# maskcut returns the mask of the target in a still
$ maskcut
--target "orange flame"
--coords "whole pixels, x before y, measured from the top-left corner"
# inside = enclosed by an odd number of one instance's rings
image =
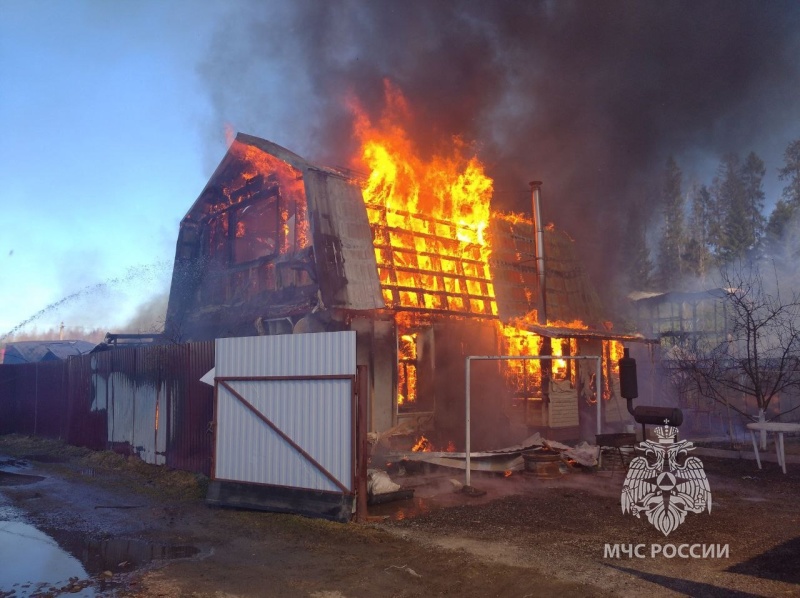
[[[398,407],[407,407],[416,402],[417,394],[417,377],[416,360],[417,356],[416,345],[416,333],[400,334],[398,345]]]
[[[412,448],[412,452],[431,452],[433,449],[432,445],[428,439],[423,435],[418,438],[416,442]]]
[[[273,180],[280,185],[280,192],[282,199],[281,209],[277,213],[277,226],[281,229],[279,252],[284,254],[294,249],[304,249],[310,245],[310,236],[305,193],[301,173],[290,165],[252,145],[238,142],[234,139],[230,140],[230,152],[241,160],[242,166],[239,174],[230,184],[230,188],[222,188],[223,202],[210,206],[210,213],[221,212],[230,206],[238,203],[249,197],[246,193],[241,192],[249,181],[260,175],[268,182]],[[237,239],[244,239],[247,232],[244,222],[237,222],[234,234]],[[227,233],[227,216],[222,224],[223,232]],[[233,133],[227,127],[226,132]]]
[[[497,311],[488,263],[490,248],[486,233],[489,222],[493,181],[485,173],[482,165],[475,156],[471,156],[464,141],[456,137],[450,155],[436,155],[426,161],[421,158],[401,123],[409,118],[410,110],[403,95],[387,82],[385,86],[386,107],[379,120],[374,124],[356,101],[352,102],[355,119],[355,133],[361,144],[361,163],[370,173],[363,185],[363,192],[375,241],[375,251],[384,298],[390,306],[496,315]]]
[[[421,435],[416,441],[412,448],[412,452],[433,452],[442,449],[437,449],[436,445],[423,435]],[[447,444],[443,452],[455,452],[456,448],[454,443],[451,439]]]
[[[624,345],[617,341],[611,340],[603,342],[602,358],[603,384],[603,398],[609,400],[613,393],[611,383],[611,379],[619,375],[619,360],[623,355]]]
[[[497,326],[501,340],[501,352],[507,355],[532,356],[541,355],[542,337],[523,328],[524,323],[517,323],[521,326],[508,325],[498,322]],[[530,390],[541,383],[541,360],[512,360],[505,362],[505,378],[510,387],[519,391]],[[567,354],[572,355],[577,354],[577,340],[564,338],[566,339],[551,339],[552,356],[557,357]],[[551,370],[555,380],[564,380],[569,373],[574,384],[575,368],[570,368],[566,359],[552,359],[551,364]],[[548,322],[548,326],[582,329],[588,328],[580,321],[576,320],[570,323],[558,322]],[[535,323],[535,311],[532,319]]]
[[[350,102],[354,117],[354,132],[361,145],[359,161],[353,164],[354,169],[370,172],[362,182],[362,190],[373,235],[373,241],[383,299],[390,308],[404,308],[421,312],[441,311],[453,314],[476,314],[493,317],[498,313],[489,264],[491,248],[488,232],[490,217],[502,218],[510,222],[530,222],[529,216],[489,212],[494,183],[463,139],[455,137],[449,152],[423,159],[408,133],[412,110],[402,93],[386,81],[384,111],[376,118],[371,118],[356,99]],[[416,401],[416,357],[415,336],[398,322],[398,409],[408,410]],[[526,330],[498,323],[506,355],[539,355],[541,338]],[[541,362],[532,360],[503,363],[507,378],[517,390],[541,380]],[[574,339],[553,343],[553,355],[576,354],[577,348]],[[553,360],[552,365],[553,376],[563,377],[576,371],[564,360]],[[549,326],[577,329],[589,328],[582,321],[548,322]],[[523,319],[528,322],[537,323],[535,310]]]

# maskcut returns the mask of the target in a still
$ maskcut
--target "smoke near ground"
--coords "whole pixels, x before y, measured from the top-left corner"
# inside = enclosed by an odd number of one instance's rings
[[[795,99],[800,80],[800,5],[790,2],[593,2],[547,1],[401,2],[287,0],[267,3],[240,2],[221,23],[201,72],[216,114],[210,136],[220,140],[222,124],[278,142],[310,158],[329,164],[347,164],[356,151],[347,99],[355,97],[373,117],[381,112],[386,79],[405,94],[414,113],[412,137],[425,154],[459,134],[473,143],[496,183],[496,208],[528,211],[527,181],[543,179],[544,216],[574,236],[600,291],[607,296],[619,261],[624,257],[626,212],[639,202],[650,214],[658,214],[659,174],[669,154],[702,168],[713,167],[722,153],[757,151],[773,171],[787,142],[800,135],[800,104]],[[224,150],[218,142],[209,159],[218,161]]]
[[[169,292],[164,292],[154,296],[149,300],[139,306],[136,312],[131,319],[114,332],[136,334],[142,334],[159,333],[163,332],[166,318],[166,314],[169,297]]]

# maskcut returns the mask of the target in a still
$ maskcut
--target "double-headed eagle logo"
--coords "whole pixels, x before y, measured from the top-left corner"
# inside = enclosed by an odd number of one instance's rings
[[[677,461],[695,448],[690,441],[674,441],[678,432],[677,428],[670,426],[666,419],[663,427],[656,428],[655,432],[659,442],[642,441],[639,446],[646,454],[635,458],[631,461],[624,483],[621,498],[622,514],[630,512],[638,518],[644,513],[651,524],[667,536],[683,522],[688,512],[700,513],[706,510],[711,511],[711,497],[709,483],[701,462],[697,457],[687,456],[682,464]]]

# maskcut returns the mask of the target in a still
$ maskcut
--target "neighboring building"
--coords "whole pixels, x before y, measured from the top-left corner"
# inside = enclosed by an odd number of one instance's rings
[[[678,404],[683,410],[687,424],[683,430],[696,435],[730,435],[736,432],[745,433],[744,427],[751,419],[740,414],[745,413],[754,418],[759,414],[756,400],[738,388],[730,388],[724,398],[720,397],[716,400],[700,394],[696,386],[684,372],[685,362],[694,360],[697,355],[708,356],[721,346],[732,352],[742,350],[734,339],[733,325],[729,294],[736,293],[736,289],[715,288],[693,292],[633,292],[628,297],[632,302],[638,327],[647,335],[656,340],[658,349],[652,353],[649,363],[641,362],[646,371],[640,379],[651,379],[650,394]],[[771,415],[781,412],[793,413],[800,405],[800,398],[796,391],[787,390],[776,396],[770,404]],[[769,368],[769,362],[762,356],[759,361],[761,367]]]
[[[5,346],[2,364],[16,364],[63,360],[70,356],[81,355],[90,352],[96,344],[81,340],[51,340],[47,341],[22,341],[10,343]]]
[[[634,306],[637,324],[643,333],[658,340],[663,350],[668,350],[674,347],[695,351],[699,345],[714,346],[725,339],[729,327],[726,298],[728,290],[721,288],[690,292],[633,292],[628,296]]]
[[[567,234],[549,228],[541,231],[546,267],[547,324],[536,323],[541,306],[534,228],[530,220],[518,215],[493,215],[488,232],[492,248],[469,239],[467,227],[457,218],[420,210],[412,212],[365,200],[360,182],[347,172],[313,165],[296,154],[262,139],[240,133],[180,225],[165,333],[170,339],[203,340],[223,337],[347,330],[357,331],[358,363],[370,366],[370,429],[380,433],[407,424],[417,428],[433,426],[441,442],[450,438],[458,444],[464,433],[465,355],[535,355],[547,350],[547,338],[555,355],[602,355],[606,405],[603,425],[620,426],[630,418],[614,390],[616,361],[623,341],[640,341],[642,336],[615,333]],[[475,438],[487,445],[509,442],[509,430],[526,432],[532,426],[562,438],[593,437],[595,424],[594,367],[580,367],[571,361],[555,362],[549,384],[543,385],[539,362],[503,362],[478,368],[473,379]]]

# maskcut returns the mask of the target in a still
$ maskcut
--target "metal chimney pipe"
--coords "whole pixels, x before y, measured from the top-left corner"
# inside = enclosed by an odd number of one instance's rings
[[[541,213],[541,204],[540,197],[542,181],[532,181],[530,184],[532,197],[533,217],[533,223],[536,258],[536,264],[539,281],[540,299],[540,308],[537,312],[537,320],[540,325],[547,325],[546,290],[546,274],[544,256],[544,239],[543,232],[544,228]]]
[[[543,224],[541,215],[540,194],[542,182],[533,180],[530,184],[532,197],[533,217],[533,227],[535,244],[536,264],[539,282],[539,307],[537,311],[537,323],[542,326],[547,326],[546,281],[544,250]],[[549,426],[550,416],[549,412],[550,396],[550,388],[552,376],[552,363],[549,359],[541,362],[541,393],[545,420]],[[541,356],[552,356],[552,339],[547,336],[542,336],[542,344],[539,351]]]

